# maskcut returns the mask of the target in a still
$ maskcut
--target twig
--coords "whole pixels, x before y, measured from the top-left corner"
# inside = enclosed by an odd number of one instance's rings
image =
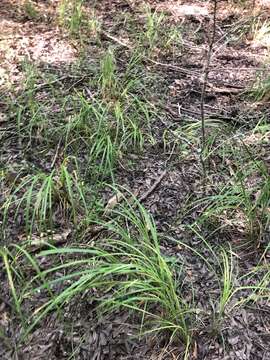
[[[105,37],[106,39],[111,40],[116,43],[131,50],[134,48],[130,45],[124,42],[110,34],[103,30],[100,30],[101,35]]]
[[[148,57],[144,56],[148,61],[158,66],[165,67],[169,69],[177,71],[185,74],[194,76],[195,75],[199,76],[199,72],[193,71],[188,70],[183,68],[176,65],[164,63],[159,62],[152,59]]]
[[[51,168],[52,170],[54,166],[59,154],[60,144],[61,146],[61,140],[63,139],[60,139],[57,146],[53,160],[51,164]]]
[[[121,192],[117,192],[116,194],[111,197],[108,201],[103,213],[103,216],[107,216],[110,212],[111,213],[115,206],[119,204],[124,198],[124,196]]]
[[[248,67],[250,68],[244,67],[238,67],[240,68],[234,67],[217,67],[216,65],[212,65],[215,66],[208,71],[213,72],[218,72],[225,71],[223,72],[230,71],[235,71],[236,73],[240,71],[269,71],[269,67]]]
[[[34,91],[40,90],[41,89],[45,87],[48,87],[55,84],[55,83],[59,83],[62,84],[63,82],[63,80],[70,79],[75,79],[79,77],[79,79],[73,84],[71,86],[68,90],[69,90],[77,84],[82,81],[88,76],[86,75],[85,75],[81,77],[74,75],[68,74],[56,79],[49,82],[44,82],[40,84],[38,84],[34,87]]]
[[[215,93],[226,94],[238,94],[242,92],[246,88],[237,86],[231,85],[230,85],[223,87],[217,87],[212,84],[208,82],[207,81],[207,86],[209,89],[211,91]]]
[[[152,193],[161,182],[167,173],[167,171],[166,170],[161,173],[161,174],[150,188],[151,189],[149,189],[140,196],[138,200],[140,201],[138,202],[143,202],[148,196],[152,194]]]
[[[205,110],[205,112],[207,116],[208,119],[219,119],[224,121],[233,122],[237,122],[236,119],[232,118],[233,117],[225,116],[221,115],[218,113],[209,112],[209,110]],[[172,104],[169,105],[172,107],[177,108],[182,112],[190,114],[195,115],[199,118],[201,114],[200,110],[193,109],[188,109],[181,106],[180,108],[178,103],[178,105]]]
[[[200,158],[202,166],[204,178],[206,177],[206,166],[204,158],[204,152],[206,144],[205,123],[205,112],[204,105],[205,101],[206,87],[208,82],[208,78],[211,59],[216,33],[216,26],[217,4],[217,0],[213,0],[214,2],[213,22],[213,26],[212,37],[210,40],[208,52],[205,65],[203,82],[202,86],[200,103],[201,117],[201,141]]]
[[[77,85],[81,83],[84,79],[86,79],[88,75],[85,75],[81,77],[66,90],[67,93],[73,88]]]
[[[150,62],[158,66],[165,67],[173,70],[178,71],[187,75],[192,75],[192,76],[196,75],[199,76],[199,72],[191,71],[183,68],[176,65],[159,62],[154,60],[150,58],[145,55],[142,55],[143,58],[149,62]],[[106,38],[109,40],[111,40],[116,43],[130,50],[134,50],[134,47],[124,42],[112,35],[103,30],[101,30],[101,34]]]
[[[60,83],[64,82],[62,81],[70,77],[70,75],[65,75],[61,77],[49,82],[45,82],[40,84],[37,84],[34,88],[35,92],[37,90],[43,89],[41,88],[47,87],[59,82]]]
[[[137,192],[133,193],[135,194],[128,200],[133,206],[137,206],[139,202],[142,202],[147,199],[147,198],[157,187],[166,175],[167,171],[165,169],[151,187],[138,198],[138,202],[134,201],[134,197],[133,196],[137,196]],[[100,235],[100,233],[106,230],[106,224],[93,224],[95,225],[90,225],[86,231],[86,236],[91,238],[91,241],[95,239]],[[125,198],[121,195],[117,193],[117,197],[114,197],[109,200],[108,205],[107,205],[103,214],[103,216],[105,216],[112,211],[115,206],[119,204],[122,199]],[[106,223],[108,224],[113,220],[111,220]],[[110,205],[109,203],[110,201],[111,203]]]

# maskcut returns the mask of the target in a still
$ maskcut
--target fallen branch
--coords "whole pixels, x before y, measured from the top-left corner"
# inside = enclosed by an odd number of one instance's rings
[[[167,171],[166,170],[161,173],[161,174],[150,188],[149,190],[148,190],[140,196],[138,200],[140,201],[138,202],[142,202],[148,198],[161,182],[167,173]]]
[[[217,87],[212,84],[208,82],[207,83],[207,87],[210,88],[205,90],[207,91],[211,91],[215,93],[222,94],[238,94],[243,92],[244,91],[244,87],[240,87],[232,86],[228,85],[227,87]]]
[[[71,229],[67,229],[59,233],[49,233],[33,234],[29,236],[24,236],[19,240],[26,241],[27,241],[30,247],[30,251],[31,253],[39,251],[51,245],[52,246],[57,246],[65,244],[68,240],[68,238],[71,233]]]

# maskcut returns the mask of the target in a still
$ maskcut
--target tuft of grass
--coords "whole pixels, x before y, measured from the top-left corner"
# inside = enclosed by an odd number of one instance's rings
[[[164,15],[163,13],[159,13],[156,11],[152,12],[150,6],[147,6],[145,10],[146,12],[146,25],[145,38],[151,52],[157,43],[158,40],[160,27],[164,19]]]
[[[29,319],[29,326],[22,335],[26,337],[41,320],[52,311],[56,310],[60,311],[70,301],[80,295],[88,293],[97,304],[95,309],[97,316],[101,318],[106,314],[125,309],[137,323],[139,335],[165,335],[170,342],[179,340],[186,346],[185,359],[189,357],[189,348],[192,341],[194,332],[207,317],[212,321],[213,331],[220,333],[225,319],[238,307],[270,297],[269,290],[270,272],[269,265],[259,265],[246,274],[238,276],[235,264],[235,254],[229,249],[211,246],[194,228],[194,233],[201,239],[210,256],[205,258],[205,250],[202,255],[198,250],[180,241],[167,238],[193,254],[198,260],[206,264],[209,272],[214,276],[219,292],[209,293],[208,309],[199,309],[195,303],[200,301],[200,292],[195,289],[191,301],[187,288],[188,284],[185,278],[184,265],[180,259],[164,254],[161,249],[160,238],[152,218],[136,200],[125,199],[124,204],[112,212],[109,222],[97,222],[97,225],[102,226],[106,235],[96,244],[73,247],[57,248],[50,246],[48,250],[41,251],[35,258],[22,247],[16,246],[20,256],[24,255],[35,272],[19,293],[13,294],[18,311],[21,311],[23,300],[41,293],[48,293],[48,301],[36,309]],[[38,257],[50,259],[54,264],[45,270],[38,267]],[[10,284],[12,292],[16,291],[12,278]]]
[[[76,36],[79,34],[85,18],[83,10],[83,4],[84,0],[61,0],[60,4],[59,5],[59,20],[60,24],[68,29],[71,35]]]
[[[39,13],[34,3],[30,0],[25,0],[23,4],[23,11],[25,15],[26,15],[28,19],[35,20],[39,17]]]
[[[264,163],[256,160],[247,146],[244,145],[246,162],[244,164],[240,157],[244,155],[235,153],[233,158],[236,162],[236,171],[232,177],[232,181],[228,183],[219,190],[217,194],[209,196],[198,201],[195,205],[195,207],[203,205],[205,210],[203,210],[201,216],[195,221],[202,224],[207,220],[220,223],[224,226],[232,226],[241,227],[244,232],[246,239],[254,244],[259,245],[264,232],[268,229],[270,218],[269,208],[270,202],[270,178]],[[235,159],[235,155],[239,156],[239,160]],[[256,182],[253,181],[256,177]]]
[[[98,38],[101,28],[102,24],[95,13],[94,11],[88,21],[88,29],[89,29],[92,36],[96,38]]]
[[[5,225],[11,212],[15,211],[14,216],[15,222],[21,212],[24,220],[25,228],[27,234],[32,234],[34,228],[40,231],[45,231],[49,229],[53,229],[53,215],[56,207],[59,207],[67,217],[70,213],[72,219],[75,224],[77,223],[77,215],[82,209],[86,211],[87,207],[83,190],[75,169],[72,174],[68,168],[68,163],[69,159],[65,159],[59,170],[54,169],[48,174],[42,172],[32,175],[22,176],[20,173],[16,178],[10,194],[2,206],[3,218],[2,230],[5,234]]]
[[[228,251],[226,251],[222,247],[221,252],[221,267],[222,271],[221,290],[219,303],[218,310],[218,318],[220,319],[224,317],[225,315],[225,310],[233,293],[234,287],[234,279],[233,275],[234,271],[233,264],[233,257],[231,249],[228,255]]]
[[[54,132],[56,136],[62,138],[62,142],[64,143],[64,151],[66,154],[73,153],[78,153],[84,149],[84,151],[87,155],[87,159],[86,163],[83,167],[87,173],[94,177],[98,173],[101,177],[103,176],[112,175],[117,156],[118,144],[115,138],[115,127],[110,115],[108,107],[103,102],[97,101],[93,103],[89,102],[85,97],[78,93],[75,100],[79,105],[79,112],[68,118],[68,122],[55,128]]]
[[[66,122],[59,124],[53,128],[45,131],[44,139],[58,139],[64,146],[63,152],[67,155],[72,154],[84,153],[87,160],[82,167],[86,173],[92,177],[98,176],[99,178],[113,176],[114,169],[117,161],[128,149],[138,150],[142,150],[146,136],[144,130],[150,128],[152,114],[145,100],[131,95],[124,99],[117,100],[113,103],[106,104],[104,100],[98,100],[90,101],[81,94],[77,94],[73,99],[79,111],[69,116]],[[147,135],[149,140],[151,137],[150,130]],[[47,121],[44,125],[46,130]]]
[[[161,52],[174,56],[180,54],[182,50],[183,40],[183,30],[181,26],[177,25],[171,23],[169,17],[166,17],[164,13],[154,10],[148,5],[144,6],[142,11],[145,19],[144,29],[143,33],[140,28],[136,28],[131,31],[137,34],[137,40],[140,51],[143,53],[146,51],[145,55],[149,56],[154,55]]]
[[[188,347],[192,337],[191,322],[194,311],[191,306],[181,295],[181,287],[174,278],[174,271],[173,266],[174,260],[162,254],[156,227],[151,217],[140,204],[137,204],[139,210],[137,215],[131,206],[127,204],[113,214],[118,218],[102,225],[111,235],[100,242],[98,246],[91,246],[83,248],[66,248],[43,251],[40,256],[58,257],[65,254],[66,261],[44,271],[43,275],[48,279],[47,283],[52,289],[58,284],[65,284],[68,278],[69,283],[62,292],[36,311],[31,328],[50,311],[57,306],[61,307],[68,301],[79,294],[96,289],[101,293],[105,291],[107,295],[96,299],[99,303],[97,310],[100,316],[118,309],[125,309],[139,316],[138,324],[144,334],[159,333],[170,334],[170,341],[179,337]],[[32,289],[33,293],[41,290],[45,285]],[[58,275],[65,269],[65,275]],[[37,274],[35,281],[41,276]]]
[[[22,71],[23,72],[25,77],[24,82],[24,89],[27,93],[32,94],[36,85],[38,77],[38,70],[34,63],[30,62],[28,59],[24,59],[21,63]]]
[[[269,101],[270,97],[270,77],[266,77],[265,79],[258,79],[253,86],[249,92],[249,97],[250,97],[256,101]]]
[[[202,241],[203,247],[202,254],[199,249],[190,246],[183,242],[168,237],[170,241],[179,245],[192,253],[194,257],[205,264],[209,272],[213,278],[213,288],[218,284],[218,292],[209,293],[209,297],[204,306],[214,334],[220,334],[225,319],[230,317],[232,313],[236,308],[243,307],[251,302],[255,303],[269,297],[270,295],[269,287],[270,275],[270,269],[269,265],[260,265],[256,266],[247,273],[239,275],[237,264],[238,256],[232,250],[230,246],[228,248],[212,245],[196,230],[196,226],[189,226],[190,230]],[[195,296],[200,302],[200,289],[196,289]],[[205,311],[196,312],[202,315],[201,319],[205,317]],[[209,256],[205,256],[205,249],[207,249]],[[196,305],[196,298],[194,302]]]
[[[223,144],[225,136],[231,131],[230,127],[224,121],[212,118],[206,118],[205,121],[205,126],[207,133],[207,138],[204,150],[204,159],[209,160],[216,151]],[[193,151],[200,146],[198,139],[199,139],[198,135],[200,131],[200,122],[194,119],[191,119],[181,126],[170,132],[174,136],[175,140],[173,142],[174,146],[178,146],[182,154],[188,154],[186,149],[190,148],[189,150]],[[164,145],[166,145],[167,138],[166,137],[168,132],[166,129],[164,136]]]
[[[113,97],[115,96],[117,84],[116,73],[115,75],[116,69],[116,63],[114,55],[112,51],[113,50],[108,50],[103,57],[100,62],[100,80],[99,78],[100,86],[101,90],[104,97],[108,96]]]
[[[252,41],[257,45],[266,46],[269,50],[270,46],[270,24],[269,20],[264,20],[264,21],[259,17],[252,22],[251,30],[250,34],[252,37]]]
[[[19,295],[16,289],[14,281],[13,276],[14,271],[10,263],[10,261],[12,258],[12,256],[9,251],[5,248],[0,248],[0,257],[2,258],[5,270],[7,275],[8,283],[14,303],[15,310],[21,320],[23,327],[25,323],[25,320],[21,306],[21,301],[19,297]]]
[[[175,56],[173,55],[177,55],[177,49],[181,49],[183,42],[183,33],[182,35],[183,30],[181,27],[177,26],[171,26],[168,32],[164,38],[164,46],[163,44],[164,49],[172,53],[173,57]]]

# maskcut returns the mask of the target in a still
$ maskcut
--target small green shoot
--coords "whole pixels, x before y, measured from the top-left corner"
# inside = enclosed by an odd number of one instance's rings
[[[60,24],[67,28],[69,31],[71,35],[76,36],[80,33],[81,28],[83,24],[84,19],[83,4],[84,0],[61,0],[59,7],[59,20]]]

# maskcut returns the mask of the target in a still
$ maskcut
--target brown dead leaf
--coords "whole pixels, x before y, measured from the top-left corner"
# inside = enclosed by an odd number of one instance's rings
[[[108,214],[117,204],[121,202],[123,198],[123,194],[119,192],[118,193],[111,197],[108,202],[106,206],[104,211],[104,215],[108,215]]]

